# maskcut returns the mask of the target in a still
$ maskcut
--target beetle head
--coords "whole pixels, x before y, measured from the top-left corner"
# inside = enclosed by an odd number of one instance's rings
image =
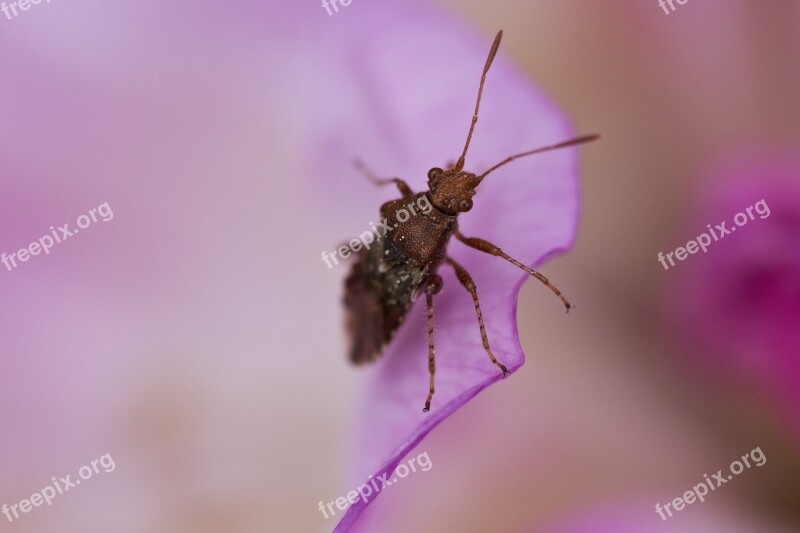
[[[428,173],[428,183],[430,192],[431,202],[436,208],[450,215],[469,211],[473,205],[472,198],[475,194],[475,189],[481,180],[475,174],[450,168],[445,170],[434,166]]]

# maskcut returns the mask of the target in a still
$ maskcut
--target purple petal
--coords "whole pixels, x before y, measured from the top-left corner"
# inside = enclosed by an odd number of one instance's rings
[[[772,399],[800,437],[800,389],[796,377],[800,371],[800,240],[800,160],[795,156],[762,154],[728,158],[712,172],[709,184],[699,195],[691,223],[682,234],[687,240],[726,220],[726,229],[737,229],[709,245],[707,253],[688,258],[671,272],[668,294],[681,296],[668,298],[669,320],[687,341],[696,342],[702,349],[697,361],[708,370],[709,377],[734,377],[753,384],[762,394]],[[738,228],[733,219],[739,213],[749,221]],[[747,209],[763,200],[764,204],[751,209],[754,219],[747,218]]]
[[[339,52],[352,66],[346,83],[332,78],[326,88],[347,86],[347,94],[325,93],[330,102],[340,98],[347,105],[327,112],[314,143],[319,155],[309,170],[325,176],[332,191],[349,191],[351,196],[335,206],[352,223],[354,235],[377,218],[379,203],[398,194],[394,191],[376,191],[348,166],[352,157],[361,156],[379,174],[404,177],[416,192],[425,188],[426,169],[458,159],[466,136],[482,67],[491,43],[490,36],[479,38],[442,14],[423,9],[381,4],[381,10],[371,9],[369,13],[349,12],[339,22],[347,35]],[[428,390],[427,347],[424,298],[419,300],[381,360],[363,372],[363,384],[352,445],[355,456],[350,490],[374,476],[390,472],[433,428],[482,390],[502,377],[483,349],[471,296],[458,283],[450,268],[441,268],[445,286],[434,302],[436,333],[436,393],[430,413],[421,413]],[[459,218],[463,233],[487,239],[527,265],[536,266],[552,255],[568,250],[574,241],[579,210],[577,151],[570,149],[518,160],[488,177],[478,189],[473,210]],[[467,159],[466,169],[478,172],[514,153],[568,139],[574,133],[567,119],[545,95],[511,65],[503,45],[487,79],[479,121]],[[455,243],[450,247],[451,255],[469,271],[476,282],[493,353],[513,372],[525,363],[516,328],[516,296],[527,275],[509,263]],[[360,501],[349,508],[336,531],[349,531],[368,504]],[[541,286],[542,305],[550,305],[554,313],[564,313],[560,301]]]

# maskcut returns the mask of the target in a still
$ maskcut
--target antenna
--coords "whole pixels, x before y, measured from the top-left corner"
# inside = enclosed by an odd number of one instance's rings
[[[500,30],[497,34],[491,48],[482,74],[474,112],[464,149],[454,168],[455,171],[460,171],[464,168],[465,158],[473,133],[477,121],[482,92],[487,74],[497,52],[499,47],[503,32]]]
[[[593,141],[600,138],[600,134],[591,134],[577,137],[557,144],[544,147],[513,155],[493,166],[488,170],[479,176],[477,176],[480,181],[493,171],[518,158],[543,152],[577,145]]]

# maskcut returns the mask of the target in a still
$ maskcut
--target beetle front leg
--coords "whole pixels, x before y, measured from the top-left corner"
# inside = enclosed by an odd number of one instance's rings
[[[460,241],[468,246],[483,252],[496,256],[501,257],[523,270],[541,282],[546,286],[556,295],[557,295],[565,306],[566,312],[575,307],[566,298],[557,287],[550,282],[548,278],[539,272],[525,265],[507,254],[497,246],[483,239],[472,237],[466,237],[458,231],[454,231],[454,236]]]
[[[369,181],[378,186],[388,185],[394,183],[404,198],[412,197],[414,193],[410,187],[405,181],[398,178],[390,178],[386,179],[378,178],[361,160],[357,159],[354,162],[355,168],[365,176]]]

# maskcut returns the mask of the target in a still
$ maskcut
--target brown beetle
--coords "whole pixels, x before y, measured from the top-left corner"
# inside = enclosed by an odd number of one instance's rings
[[[492,353],[486,333],[475,283],[469,273],[445,252],[451,235],[472,248],[506,259],[543,283],[560,298],[568,311],[573,307],[555,286],[543,275],[507,255],[498,247],[480,238],[466,237],[458,231],[457,215],[471,210],[476,188],[488,174],[517,158],[555,149],[567,147],[595,140],[599,135],[586,135],[553,145],[513,155],[478,175],[463,170],[466,155],[478,116],[481,96],[487,73],[499,48],[502,35],[500,30],[492,44],[481,78],[474,113],[463,151],[457,162],[446,169],[433,168],[428,171],[428,191],[415,194],[404,180],[397,178],[379,179],[360,162],[355,165],[368,179],[377,185],[395,184],[402,195],[401,199],[390,201],[381,206],[380,214],[383,219],[394,220],[397,212],[412,202],[426,199],[433,208],[397,224],[371,247],[360,251],[345,284],[346,322],[351,342],[350,360],[357,365],[376,359],[394,336],[418,294],[426,292],[430,387],[423,411],[429,411],[434,391],[435,359],[433,327],[433,297],[442,289],[442,277],[436,272],[443,262],[454,268],[458,280],[471,295],[474,303],[483,345],[492,362],[506,375],[509,371]]]

